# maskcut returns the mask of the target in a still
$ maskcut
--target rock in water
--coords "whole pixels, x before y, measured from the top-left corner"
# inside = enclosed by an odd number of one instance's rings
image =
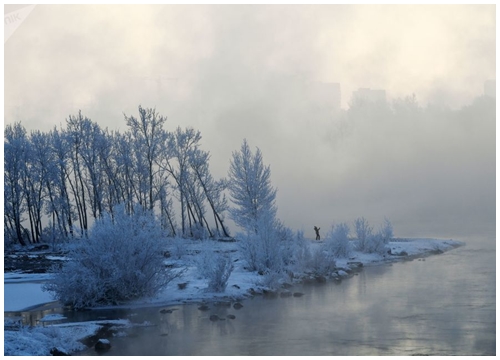
[[[99,339],[95,345],[95,350],[98,351],[106,351],[110,349],[111,347],[110,341],[106,339]]]
[[[352,268],[357,267],[363,267],[363,263],[361,262],[354,261],[350,262],[347,262],[347,265]]]
[[[304,295],[304,294],[300,292],[297,292],[293,293],[293,296],[296,297],[300,297]]]
[[[211,321],[218,321],[219,319],[220,318],[216,315],[211,315],[210,318]]]
[[[315,276],[316,281],[319,283],[326,283],[326,279],[325,277],[321,275],[316,275],[318,276]]]
[[[244,306],[240,303],[238,302],[234,304],[233,307],[233,308],[237,310],[242,308]]]
[[[206,311],[210,309],[207,305],[201,305],[201,306],[197,308],[201,311]]]
[[[62,351],[55,347],[50,350],[50,354],[53,356],[68,356],[70,355]]]
[[[236,318],[235,315],[229,314],[227,316],[228,319],[235,319]]]

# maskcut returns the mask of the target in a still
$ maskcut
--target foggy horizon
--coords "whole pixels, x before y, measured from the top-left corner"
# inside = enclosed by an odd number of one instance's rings
[[[386,216],[393,223],[396,236],[449,236],[495,223],[495,136],[494,105],[479,101],[485,92],[485,81],[496,79],[495,5],[281,5],[269,6],[191,5],[117,6],[37,5],[5,42],[5,125],[20,122],[28,130],[48,131],[54,127],[65,128],[65,120],[79,111],[104,129],[126,131],[125,115],[137,116],[137,107],[153,108],[167,118],[166,129],[191,127],[202,132],[201,148],[211,153],[210,168],[215,178],[226,177],[232,152],[239,149],[244,138],[263,153],[264,163],[271,166],[271,182],[277,189],[278,217],[290,227],[312,238],[315,224],[326,233],[332,224],[366,217],[376,228]],[[360,89],[385,90],[385,103],[389,106],[414,95],[424,117],[399,121],[388,115],[386,104],[368,114],[356,113],[350,108],[353,92]],[[317,84],[340,84],[340,98],[330,97]],[[467,108],[483,112],[467,114]],[[17,10],[6,6],[5,13]],[[407,113],[418,117],[419,110]]]

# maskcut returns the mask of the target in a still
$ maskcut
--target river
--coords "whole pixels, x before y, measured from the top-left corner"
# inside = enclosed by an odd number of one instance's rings
[[[357,275],[338,284],[332,283],[296,286],[292,291],[305,293],[302,297],[272,298],[254,297],[243,302],[244,307],[238,310],[222,306],[203,312],[194,305],[172,306],[173,312],[162,314],[159,308],[130,311],[128,315],[135,322],[149,321],[151,326],[130,329],[126,336],[109,338],[114,346],[106,355],[331,355],[496,355],[496,310],[495,237],[491,236],[462,239],[467,245],[442,254],[406,262],[365,268]],[[214,314],[226,320],[210,321],[209,316]],[[95,355],[95,350],[89,349],[80,355]],[[235,315],[235,319],[226,318],[228,314]]]

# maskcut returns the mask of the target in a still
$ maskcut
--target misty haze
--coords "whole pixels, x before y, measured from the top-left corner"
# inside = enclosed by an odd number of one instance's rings
[[[496,136],[496,21],[494,5],[157,5],[147,6],[5,5],[4,239],[5,355],[47,355],[54,349],[73,354],[95,355],[99,345],[112,355],[492,355],[496,352],[495,292]],[[56,327],[61,343],[46,341],[30,346],[31,337],[17,339],[19,328],[44,324]],[[79,338],[61,325],[87,321]],[[85,315],[73,315],[63,306],[94,309]],[[30,330],[35,337],[48,332],[36,326]]]

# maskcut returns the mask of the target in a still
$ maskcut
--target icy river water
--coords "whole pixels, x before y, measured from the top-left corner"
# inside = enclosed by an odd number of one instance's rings
[[[445,253],[411,261],[364,268],[359,274],[338,284],[332,283],[296,286],[292,291],[305,293],[302,297],[272,298],[256,297],[243,301],[241,309],[213,306],[207,311],[198,311],[198,304],[136,310],[92,311],[73,315],[65,314],[71,322],[100,318],[128,318],[135,323],[149,322],[152,326],[136,327],[127,330],[126,336],[111,336],[112,349],[104,355],[345,355],[496,355],[496,308],[495,235],[488,236],[457,239],[466,242],[466,245]],[[98,355],[92,348],[76,355]],[[212,321],[208,318],[214,314],[226,320]],[[171,309],[172,313],[160,313],[159,309]],[[233,320],[227,315],[235,315]]]

